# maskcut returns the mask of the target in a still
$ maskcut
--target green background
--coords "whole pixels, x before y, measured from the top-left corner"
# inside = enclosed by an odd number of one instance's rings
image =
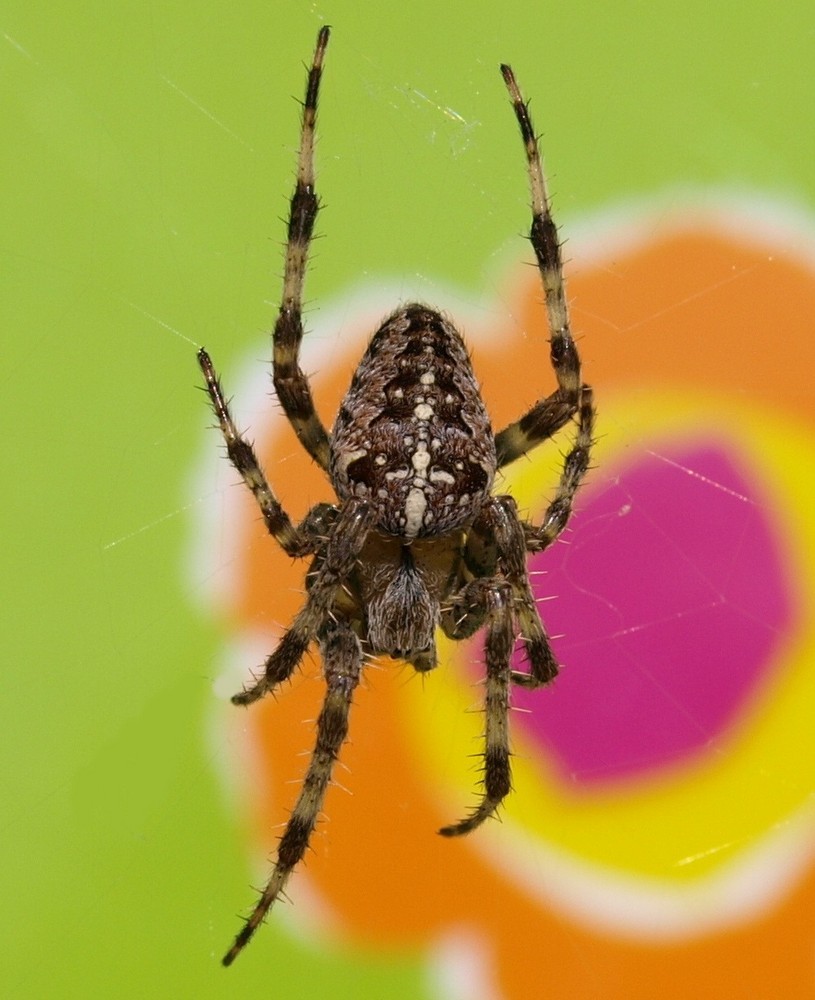
[[[785,198],[810,209],[815,199],[815,7],[810,0],[783,3],[638,2],[366,3],[35,3],[7,0],[0,15],[2,214],[0,257],[4,453],[2,757],[2,995],[17,997],[161,996],[416,997],[426,993],[421,954],[357,955],[296,940],[277,920],[230,973],[217,964],[249,900],[246,852],[237,820],[226,807],[207,734],[220,634],[187,567],[195,497],[189,481],[210,421],[197,385],[194,345],[205,342],[224,372],[262,341],[279,288],[281,223],[293,176],[299,96],[318,25],[333,25],[320,121],[319,188],[327,206],[307,297],[315,304],[366,278],[424,278],[461,287],[477,302],[527,221],[520,148],[496,66],[512,62],[542,130],[560,224],[631,197],[723,185]]]

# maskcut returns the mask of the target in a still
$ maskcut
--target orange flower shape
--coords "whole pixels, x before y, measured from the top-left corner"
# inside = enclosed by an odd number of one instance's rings
[[[483,995],[626,998],[811,996],[813,987],[811,912],[815,911],[815,815],[810,803],[815,776],[815,675],[813,671],[815,402],[810,382],[815,360],[815,241],[778,222],[781,214],[746,206],[717,208],[711,203],[680,215],[645,211],[635,223],[586,226],[592,245],[573,238],[568,276],[573,323],[600,411],[595,466],[563,543],[531,561],[541,609],[565,670],[550,689],[514,697],[515,789],[501,819],[458,841],[443,840],[435,831],[465,811],[478,779],[480,641],[441,645],[439,670],[421,679],[391,660],[368,668],[352,711],[350,737],[309,858],[291,884],[296,914],[357,947],[426,949],[442,979],[465,972]],[[251,498],[237,487],[225,491],[215,520],[220,576],[216,602],[233,635],[229,659],[243,673],[260,662],[302,601],[304,564],[293,564],[265,534]],[[267,858],[296,793],[323,692],[318,664],[310,662],[287,689],[244,712],[226,706],[218,721],[218,738],[241,749],[233,777],[245,790],[257,854]],[[483,309],[491,322],[463,322],[495,427],[504,426],[551,387],[545,317],[535,273],[524,267],[503,286],[500,305]],[[327,311],[306,341],[318,409],[330,421],[368,336],[393,304],[359,295]],[[293,517],[332,494],[267,397],[250,426],[271,481]],[[556,480],[563,438],[513,465],[501,485],[532,515],[542,510]],[[248,392],[224,374],[245,423]],[[252,380],[269,377],[256,361]],[[233,669],[227,694],[241,685]]]

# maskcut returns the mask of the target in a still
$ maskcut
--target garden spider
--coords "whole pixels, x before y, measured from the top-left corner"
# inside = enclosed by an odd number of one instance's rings
[[[591,388],[581,384],[579,359],[569,326],[559,246],[533,126],[511,68],[500,66],[524,141],[532,198],[531,240],[543,284],[551,338],[551,362],[559,387],[514,423],[494,435],[461,335],[444,315],[416,302],[396,309],[379,327],[361,360],[329,435],[315,411],[310,386],[297,360],[302,336],[302,292],[317,207],[313,159],[317,99],[330,28],[319,30],[304,100],[296,184],[290,207],[282,300],[273,335],[273,378],[277,396],[303,447],[330,478],[339,504],[318,504],[295,526],[271,490],[250,443],[237,430],[211,360],[203,348],[197,356],[231,462],[254,495],[270,533],[290,557],[310,557],[306,600],[253,684],[231,699],[235,705],[250,705],[290,677],[313,641],[319,646],[327,691],[317,723],[316,744],[297,800],[279,843],[274,869],[256,905],[222,962],[229,966],[251,938],[301,860],[312,835],[337,756],[347,735],[350,704],[366,658],[383,654],[402,659],[423,673],[437,666],[435,629],[458,641],[486,629],[484,790],[479,803],[467,817],[438,831],[448,837],[468,833],[497,811],[511,786],[508,717],[510,682],[532,688],[551,682],[558,669],[530,587],[525,556],[550,546],[568,523],[575,493],[588,468],[594,418]],[[577,431],[554,497],[538,525],[520,519],[513,497],[491,493],[496,472],[563,428],[577,415]],[[513,671],[511,657],[517,634],[523,638],[529,673]]]

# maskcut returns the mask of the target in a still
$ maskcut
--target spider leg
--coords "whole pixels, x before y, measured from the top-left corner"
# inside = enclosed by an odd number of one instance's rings
[[[442,627],[452,639],[466,638],[486,621],[487,633],[485,647],[486,668],[484,790],[481,802],[468,817],[439,831],[444,837],[469,833],[493,814],[509,791],[511,782],[508,736],[509,681],[534,688],[551,681],[558,672],[558,666],[539,616],[529,582],[526,566],[526,539],[515,501],[509,496],[493,497],[485,506],[471,528],[472,540],[467,543],[488,568],[492,562],[491,551],[495,550],[494,577],[477,577],[465,585],[442,615]],[[515,640],[515,619],[524,641],[530,674],[511,670],[511,658]],[[465,561],[473,562],[473,557],[465,554]]]
[[[228,457],[254,496],[269,531],[289,556],[296,557],[304,556],[315,550],[316,537],[308,517],[300,528],[295,527],[270,487],[252,446],[238,431],[231,415],[227,401],[208,353],[203,348],[198,351],[198,361],[204,376],[206,389],[226,444]]]
[[[468,817],[456,823],[440,828],[439,833],[447,838],[468,833],[480,825],[493,814],[510,790],[511,780],[508,728],[510,660],[514,642],[510,589],[507,584],[497,583],[490,587],[487,634],[485,648],[486,660],[485,709],[484,791],[481,801]]]
[[[581,393],[580,360],[571,332],[557,229],[552,217],[549,197],[538,144],[527,105],[524,101],[512,70],[508,65],[501,65],[501,71],[512,102],[525,147],[532,202],[532,219],[530,238],[543,284],[551,341],[550,356],[558,384],[557,390],[548,397],[538,402],[519,420],[499,432],[495,438],[499,468],[512,462],[565,425],[577,410]]]
[[[512,606],[524,644],[525,654],[530,666],[530,673],[512,672],[512,681],[527,687],[537,687],[550,682],[558,672],[558,665],[539,615],[529,581],[526,565],[526,554],[529,543],[526,532],[533,529],[519,519],[516,502],[510,495],[492,497],[472,526],[465,551],[465,561],[472,566],[483,565],[486,574],[468,582],[451,600],[441,617],[442,628],[449,637],[458,640],[467,638],[480,628],[488,616],[489,594],[496,579],[505,579],[511,588]],[[477,553],[475,561],[471,553]]]
[[[525,524],[526,546],[529,551],[538,552],[549,546],[562,532],[571,516],[574,497],[588,469],[596,413],[593,402],[593,394],[590,387],[583,386],[578,417],[578,431],[571,449],[566,455],[559,483],[554,498],[547,507],[540,525]]]
[[[329,622],[321,629],[320,643],[327,689],[323,706],[318,718],[316,744],[297,800],[278,846],[275,866],[258,902],[223,960],[223,965],[229,966],[249,941],[271,907],[283,891],[293,870],[303,857],[320,813],[335,761],[348,732],[348,719],[353,693],[360,678],[362,655],[359,639],[345,621]]]
[[[252,686],[232,697],[232,704],[246,706],[261,698],[291,676],[324,622],[330,620],[334,601],[338,590],[353,570],[372,523],[373,516],[368,502],[353,498],[344,505],[332,527],[324,548],[317,556],[318,565],[311,581],[307,599],[276,647],[265,662],[263,673]]]
[[[316,411],[308,381],[299,364],[299,351],[303,335],[302,316],[302,298],[308,255],[319,204],[315,189],[314,158],[315,123],[323,60],[329,37],[329,28],[325,25],[318,33],[315,52],[309,72],[303,108],[296,183],[290,203],[285,259],[284,282],[281,303],[273,335],[273,381],[280,402],[302,445],[322,469],[327,469],[329,458],[329,436]]]

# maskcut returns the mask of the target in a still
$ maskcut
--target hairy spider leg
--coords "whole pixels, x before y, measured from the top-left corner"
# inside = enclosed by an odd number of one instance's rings
[[[317,560],[319,567],[313,577],[306,601],[281,639],[278,645],[265,662],[263,673],[252,686],[232,697],[232,704],[246,706],[258,700],[292,675],[310,644],[317,636],[322,622],[331,618],[332,608],[337,592],[352,572],[373,522],[373,514],[369,503],[353,497],[341,509],[323,549],[318,553]]]
[[[335,761],[348,733],[348,719],[353,693],[359,681],[362,663],[361,642],[347,623],[341,620],[334,622],[329,619],[320,632],[320,647],[327,690],[322,709],[318,718],[316,743],[298,798],[278,846],[275,866],[257,904],[222,961],[224,966],[229,966],[249,941],[271,907],[284,890],[291,873],[304,856],[320,813]]]
[[[498,433],[495,437],[499,468],[507,465],[565,426],[577,410],[581,393],[580,360],[571,334],[557,229],[552,217],[549,197],[538,144],[527,105],[524,101],[512,70],[509,66],[503,64],[500,68],[512,102],[525,147],[532,203],[532,219],[530,239],[536,258],[545,294],[545,301],[551,337],[550,356],[559,387],[549,396],[539,401],[521,418]]]
[[[227,401],[208,353],[203,348],[198,351],[198,361],[204,376],[206,389],[226,444],[228,457],[254,496],[270,534],[274,537],[288,555],[295,557],[305,556],[314,550],[313,533],[295,527],[270,487],[252,446],[238,431],[231,415]]]
[[[593,401],[593,391],[589,386],[583,385],[578,415],[578,431],[572,447],[566,455],[557,489],[553,498],[543,515],[540,525],[524,523],[527,551],[538,552],[546,548],[559,537],[568,522],[572,512],[574,497],[589,467],[596,412]]]
[[[446,837],[458,836],[471,832],[493,814],[511,789],[511,774],[508,727],[510,663],[514,642],[511,589],[507,583],[493,582],[486,594],[488,604],[485,649],[486,668],[485,691],[485,720],[484,789],[481,801],[467,818],[442,828],[437,832]]]
[[[492,576],[476,578],[465,585],[442,616],[442,627],[451,638],[460,639],[472,634],[486,622],[487,632],[485,647],[486,668],[484,790],[481,802],[466,819],[438,831],[446,836],[456,836],[470,832],[492,815],[510,790],[510,755],[508,743],[508,689],[510,681],[532,688],[548,683],[557,675],[558,667],[531,591],[526,564],[525,524],[519,518],[515,501],[511,496],[497,496],[487,502],[472,527],[467,544],[485,566],[491,566]],[[511,670],[511,657],[514,645],[516,619],[530,668],[529,674]],[[474,561],[465,551],[465,563]]]
[[[479,518],[480,523],[487,525],[497,544],[499,569],[511,587],[513,603],[512,610],[517,620],[518,630],[524,646],[524,653],[530,667],[530,673],[512,672],[511,677],[513,682],[526,687],[535,688],[551,682],[557,674],[559,668],[541,620],[530,584],[526,559],[526,538],[524,524],[519,517],[514,497],[503,495],[494,498]]]
[[[329,436],[316,411],[308,380],[299,364],[299,351],[303,335],[302,316],[302,298],[309,250],[319,206],[315,188],[314,161],[315,124],[323,60],[331,31],[325,25],[318,34],[315,52],[309,72],[302,112],[301,135],[295,188],[290,202],[282,299],[273,334],[273,381],[278,398],[302,445],[320,467],[327,471],[329,458]]]

